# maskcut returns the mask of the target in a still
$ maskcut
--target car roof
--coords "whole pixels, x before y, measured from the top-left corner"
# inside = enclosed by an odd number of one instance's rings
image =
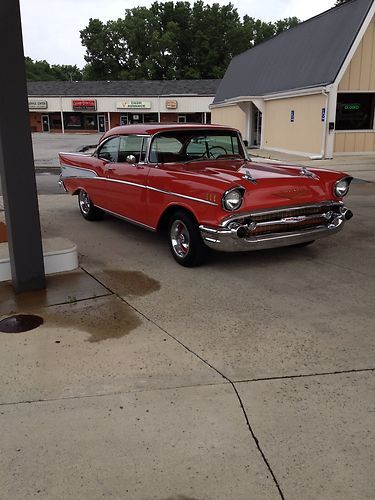
[[[153,135],[159,132],[169,131],[198,130],[226,130],[238,132],[236,129],[229,127],[219,125],[197,124],[192,123],[190,124],[181,124],[171,123],[167,124],[153,123],[148,123],[142,124],[127,125],[115,127],[106,132],[101,138],[100,142],[109,137],[119,135],[127,135],[131,134],[142,135]]]

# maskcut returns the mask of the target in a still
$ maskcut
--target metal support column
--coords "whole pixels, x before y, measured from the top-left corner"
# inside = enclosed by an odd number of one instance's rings
[[[4,201],[5,214],[8,233],[13,287],[18,292],[41,289],[45,288],[45,277],[36,185],[31,136],[29,122],[28,104],[20,14],[19,0],[1,0],[0,7],[0,60],[3,68],[0,74],[0,172]]]

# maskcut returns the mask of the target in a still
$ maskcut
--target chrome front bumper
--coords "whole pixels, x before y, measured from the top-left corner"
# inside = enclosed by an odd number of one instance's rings
[[[294,231],[288,232],[271,233],[259,235],[250,235],[256,227],[250,225],[237,227],[231,229],[227,227],[220,228],[216,228],[205,226],[200,226],[200,230],[202,238],[205,244],[212,249],[228,252],[241,252],[282,247],[303,243],[323,238],[337,233],[343,229],[346,220],[350,219],[353,214],[347,209],[343,207],[340,212],[333,220],[311,228],[301,228]]]

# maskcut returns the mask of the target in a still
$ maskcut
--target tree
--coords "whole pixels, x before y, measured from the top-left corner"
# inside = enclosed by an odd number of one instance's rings
[[[82,73],[77,66],[67,65],[50,65],[46,60],[38,61],[34,61],[29,57],[25,57],[25,63],[27,80],[33,81],[74,80],[82,80]]]
[[[207,5],[201,0],[197,0],[193,5],[185,1],[154,2],[150,7],[138,7],[126,9],[124,18],[104,23],[97,19],[90,19],[88,26],[80,32],[82,44],[87,48],[85,58],[87,64],[83,72],[85,79],[111,80],[128,79],[182,79],[221,78],[233,57],[249,48],[298,24],[299,20],[294,17],[271,23],[266,23],[247,16],[241,19],[237,11],[231,3],[222,6],[217,3]]]

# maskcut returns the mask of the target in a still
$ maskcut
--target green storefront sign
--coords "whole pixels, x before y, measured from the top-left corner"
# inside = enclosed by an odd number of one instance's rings
[[[347,111],[360,111],[361,107],[362,106],[358,103],[354,103],[352,104],[345,104],[344,106],[344,110]]]

